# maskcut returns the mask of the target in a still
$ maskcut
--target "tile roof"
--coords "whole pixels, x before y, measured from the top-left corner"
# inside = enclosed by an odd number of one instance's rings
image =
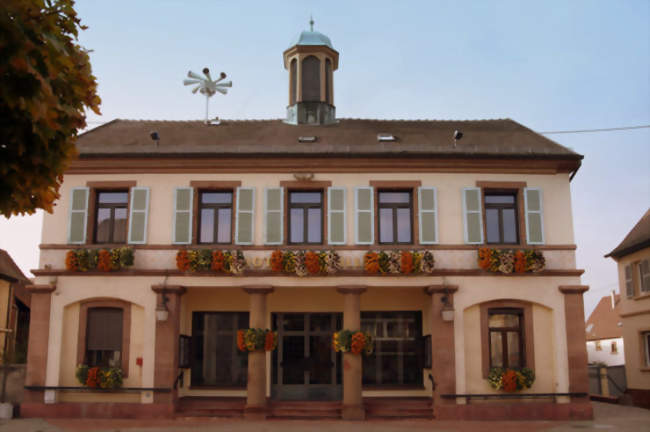
[[[207,125],[200,121],[116,120],[79,135],[77,146],[81,157],[183,155],[211,154],[235,156],[249,156],[258,155],[335,157],[340,156],[382,157],[400,156],[409,157],[427,156],[454,157],[513,157],[581,160],[582,156],[510,119],[453,121],[441,120],[397,120],[341,119],[334,124],[324,126],[290,125],[281,120],[222,120],[220,125]],[[395,142],[378,142],[377,134],[390,134],[396,137]],[[298,142],[300,136],[315,136],[317,141],[310,143]],[[463,137],[455,144],[453,136],[455,130],[462,131]],[[160,137],[158,145],[152,140],[150,135],[155,130]]]
[[[589,317],[586,323],[586,336],[587,340],[594,340],[620,338],[622,337],[622,327],[617,324],[622,321],[619,315],[620,295],[615,295],[615,308],[612,308],[612,300],[611,296],[606,296],[601,299]]]
[[[4,250],[0,248],[0,278],[9,280],[12,282],[30,283],[30,280],[24,275],[20,269],[15,263],[9,254]]]
[[[649,208],[636,225],[632,229],[618,246],[608,254],[604,256],[606,257],[620,258],[647,247],[650,247],[650,210]]]

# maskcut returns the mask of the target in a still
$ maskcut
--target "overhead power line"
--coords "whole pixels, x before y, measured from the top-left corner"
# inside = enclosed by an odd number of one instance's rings
[[[640,125],[638,126],[628,126],[624,127],[604,128],[594,129],[572,130],[550,131],[537,132],[540,134],[560,134],[583,133],[606,132],[613,131],[632,130],[637,129],[650,128],[650,125]]]

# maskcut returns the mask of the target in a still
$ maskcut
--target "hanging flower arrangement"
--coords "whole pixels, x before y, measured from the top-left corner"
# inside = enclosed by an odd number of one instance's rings
[[[535,380],[535,374],[533,370],[529,368],[515,369],[507,369],[497,367],[490,369],[488,376],[488,382],[492,388],[510,393],[531,387]]]
[[[243,252],[239,251],[200,249],[182,249],[177,252],[176,259],[176,265],[179,270],[185,272],[194,272],[209,271],[225,273],[235,275],[242,275],[246,267],[246,261],[244,257]]]
[[[374,347],[374,342],[372,336],[367,332],[344,330],[342,330],[333,334],[332,343],[333,349],[337,352],[342,352],[344,353],[349,352],[356,355],[363,353],[366,355],[372,354]]]
[[[105,368],[97,367],[90,367],[86,365],[78,365],[75,374],[77,379],[81,384],[90,388],[111,389],[120,388],[123,383],[123,373],[120,368],[112,367]]]
[[[278,337],[277,333],[268,329],[252,328],[240,329],[237,333],[237,345],[239,350],[243,352],[258,351],[272,351],[277,347],[278,341]]]
[[[545,259],[541,251],[535,250],[503,250],[488,248],[480,248],[478,251],[478,263],[479,267],[489,272],[506,274],[515,273],[538,272],[543,270],[545,266]]]
[[[271,255],[269,263],[272,272],[279,273],[295,274],[300,277],[311,275],[332,275],[338,273],[341,269],[341,259],[337,252],[332,250],[328,251],[289,251],[276,250]]]
[[[382,251],[378,252],[370,251],[364,255],[364,269],[366,273],[373,274],[429,274],[433,273],[435,265],[435,260],[432,251]]]
[[[76,272],[83,272],[96,270],[104,272],[117,271],[134,265],[134,253],[133,248],[127,247],[111,249],[80,249],[70,250],[66,253],[65,264],[66,270]]]

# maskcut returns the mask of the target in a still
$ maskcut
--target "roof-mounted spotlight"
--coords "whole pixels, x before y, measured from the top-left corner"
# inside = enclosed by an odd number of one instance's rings
[[[461,131],[457,130],[455,130],[453,135],[454,143],[454,148],[456,147],[457,141],[461,139],[463,137],[463,133]]]
[[[153,131],[150,133],[150,137],[154,142],[155,140],[156,146],[158,146],[160,138],[159,135],[157,131]]]

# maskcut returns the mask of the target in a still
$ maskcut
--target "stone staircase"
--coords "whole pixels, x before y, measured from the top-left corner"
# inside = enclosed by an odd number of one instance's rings
[[[364,402],[366,413],[366,418],[371,419],[375,419],[379,418],[386,419],[403,419],[407,418],[428,419],[433,419],[432,403],[432,399],[427,397],[365,397]]]
[[[179,401],[176,414],[176,417],[222,417],[239,418],[243,417],[243,413],[246,401],[246,397],[181,397]]]
[[[317,420],[324,419],[339,419],[341,416],[341,403],[338,401],[271,401],[269,405],[270,418],[285,419],[313,419]]]

